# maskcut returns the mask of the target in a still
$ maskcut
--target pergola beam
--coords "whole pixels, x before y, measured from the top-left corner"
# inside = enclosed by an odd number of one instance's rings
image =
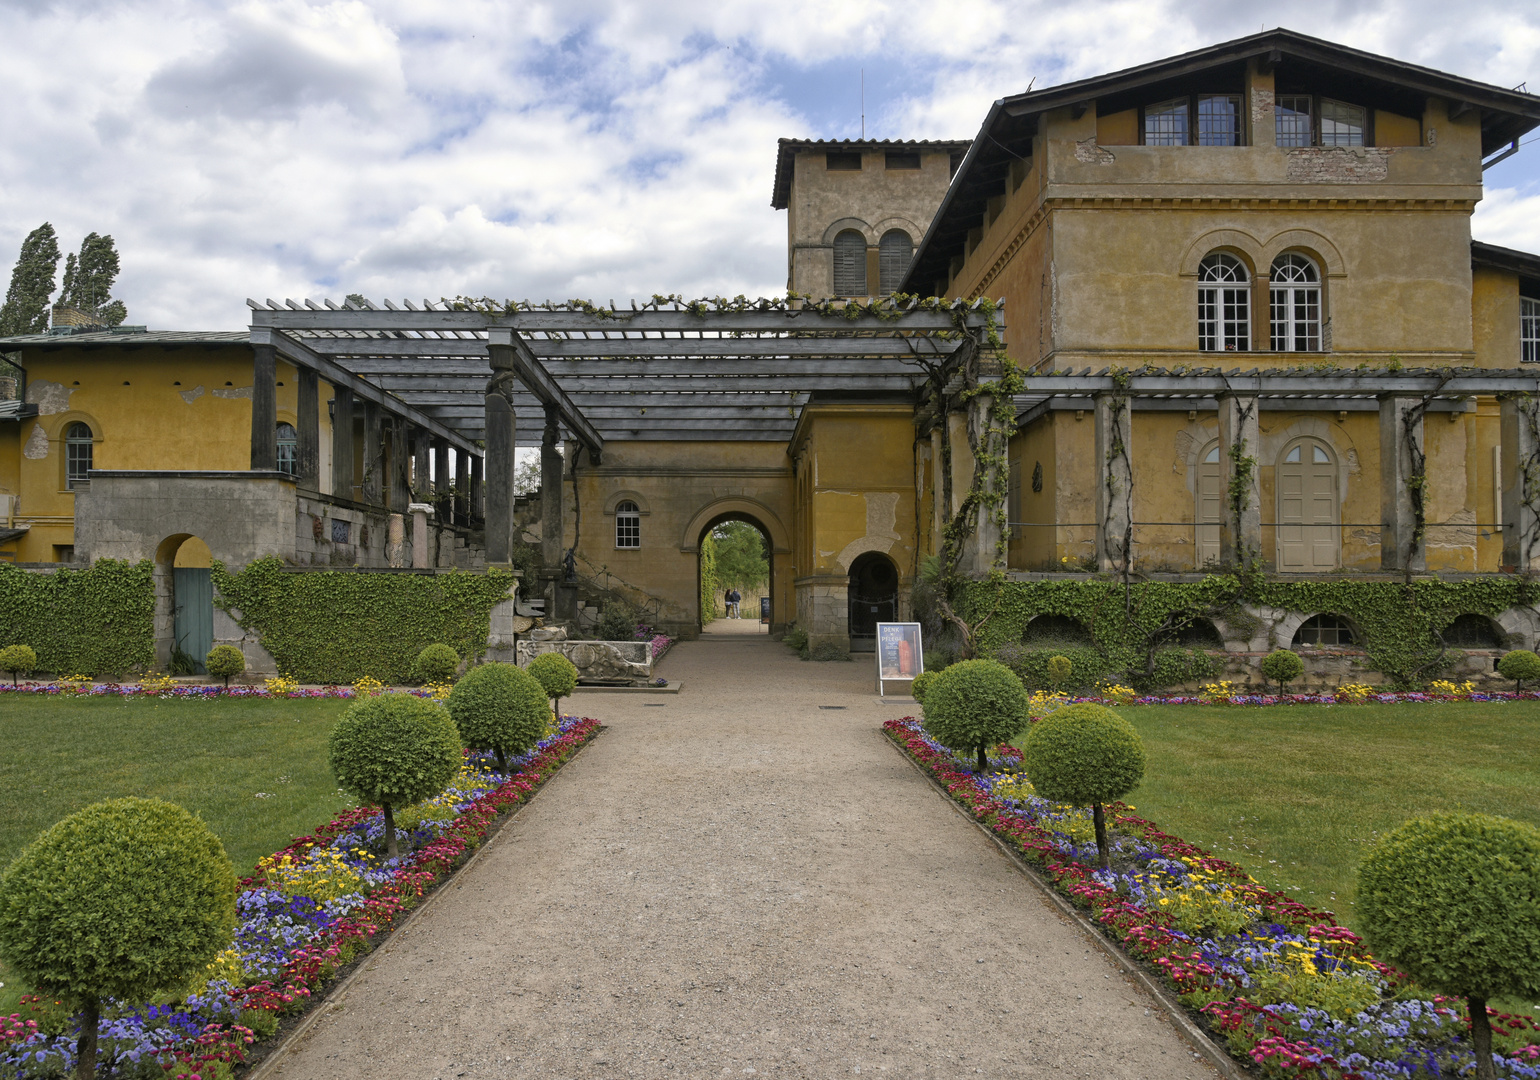
[[[937,362],[944,361],[959,343],[924,335],[904,337],[786,337],[608,338],[527,338],[528,348],[538,359],[694,357],[725,359],[763,357],[846,357],[921,358]],[[485,341],[480,338],[340,338],[303,336],[315,351],[328,355],[380,357],[391,356],[466,358],[485,356]]]
[[[513,368],[520,382],[543,404],[554,408],[561,422],[587,449],[593,462],[597,463],[601,458],[605,441],[561,386],[529,351],[521,335],[511,330],[498,327],[491,330],[488,340],[488,349],[509,348]]]

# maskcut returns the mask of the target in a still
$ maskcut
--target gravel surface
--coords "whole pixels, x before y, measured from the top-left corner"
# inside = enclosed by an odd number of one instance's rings
[[[662,673],[685,684],[678,696],[577,694],[570,709],[601,718],[609,728],[560,773],[404,933],[396,934],[278,1067],[283,1078],[611,1077],[900,1075],[1185,1078],[1214,1077],[1158,1010],[971,825],[952,810],[880,733],[881,720],[915,711],[914,704],[878,703],[871,661],[808,664],[763,636],[682,642],[663,660]]]

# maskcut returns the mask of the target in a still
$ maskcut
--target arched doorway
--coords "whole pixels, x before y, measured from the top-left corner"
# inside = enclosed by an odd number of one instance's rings
[[[859,556],[851,565],[848,582],[850,647],[852,652],[874,652],[876,647],[876,628],[878,623],[897,621],[899,578],[896,564],[882,552],[870,551]]]
[[[770,620],[762,620],[762,610],[773,610],[773,543],[768,529],[754,516],[737,511],[728,511],[710,520],[701,531],[698,543],[699,616],[702,635],[708,636],[767,636],[771,629]],[[738,596],[735,612],[729,610],[727,595],[730,591]]]
[[[1276,469],[1278,540],[1277,570],[1285,572],[1318,572],[1336,570],[1340,564],[1340,500],[1337,463],[1331,448],[1322,440],[1306,436],[1288,444],[1278,462]]]
[[[206,543],[196,536],[182,534],[167,538],[159,547],[156,558],[161,603],[157,618],[158,658],[163,664],[196,674],[206,674],[205,658],[213,646],[213,612],[211,571],[212,555]]]

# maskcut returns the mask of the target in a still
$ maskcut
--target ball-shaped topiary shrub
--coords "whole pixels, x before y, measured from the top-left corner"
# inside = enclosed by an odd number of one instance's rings
[[[1495,1078],[1486,1003],[1492,997],[1509,996],[1533,1002],[1540,994],[1540,829],[1510,819],[1476,814],[1441,814],[1406,822],[1376,843],[1359,867],[1357,908],[1372,948],[1383,959],[1403,969],[1429,989],[1467,998],[1479,1077]]]
[[[1293,651],[1286,649],[1278,649],[1267,655],[1261,662],[1260,669],[1265,678],[1278,684],[1280,696],[1284,695],[1286,685],[1303,674],[1304,668],[1302,659]]]
[[[415,680],[420,684],[452,681],[457,671],[461,658],[451,646],[439,643],[426,646],[418,655],[414,663],[412,673]]]
[[[329,764],[340,786],[364,802],[382,806],[388,856],[395,859],[399,855],[394,825],[393,808],[408,806],[440,794],[459,770],[463,758],[461,742],[455,723],[443,706],[408,694],[384,694],[354,701],[334,726],[329,739]]]
[[[0,956],[34,986],[46,987],[82,1010],[77,1076],[94,1077],[100,1001],[107,996],[137,1003],[165,991],[179,990],[233,940],[237,878],[220,841],[201,820],[181,807],[155,799],[121,798],[87,806],[47,829],[22,852],[0,877]]]
[[[552,699],[551,706],[553,713],[559,709],[559,700],[575,691],[578,678],[578,669],[566,656],[558,652],[548,652],[537,657],[529,664],[527,671],[542,687],[547,697]]]
[[[466,747],[493,751],[502,770],[507,769],[507,757],[525,752],[539,741],[547,727],[550,711],[544,688],[532,675],[512,664],[490,663],[472,669],[455,686],[445,703]]]
[[[1069,679],[1073,671],[1073,665],[1070,659],[1061,655],[1051,656],[1047,663],[1047,668],[1050,684],[1056,690],[1064,685]]]
[[[915,677],[911,684],[911,695],[917,703],[923,705],[926,692],[938,677],[940,673],[926,670]]]
[[[994,660],[974,659],[952,664],[939,673],[934,681],[924,688],[923,723],[926,731],[941,744],[956,752],[976,751],[978,772],[987,770],[987,750],[1015,738],[1028,724],[1028,696],[1019,678],[1008,668]]]
[[[0,648],[0,669],[12,673],[14,687],[17,683],[20,675],[29,674],[37,668],[37,657],[35,652],[29,645],[17,644]]]
[[[1534,652],[1527,650],[1516,650],[1506,653],[1498,662],[1497,671],[1504,677],[1515,681],[1517,692],[1522,693],[1524,681],[1540,681],[1540,659]]]
[[[216,645],[206,656],[206,668],[210,676],[224,678],[224,686],[228,689],[230,677],[243,673],[245,669],[245,658],[240,649],[231,645]]]
[[[1092,807],[1101,868],[1109,868],[1110,852],[1106,835],[1104,803],[1120,799],[1134,789],[1143,778],[1146,762],[1142,741],[1129,723],[1108,707],[1085,702],[1059,708],[1034,724],[1024,744],[1023,766],[1038,796],[1070,805]]]

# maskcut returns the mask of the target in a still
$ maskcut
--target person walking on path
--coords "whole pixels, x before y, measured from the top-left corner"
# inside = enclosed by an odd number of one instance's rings
[[[732,618],[737,619],[741,617],[740,609],[741,595],[735,588],[729,591],[729,606]]]

